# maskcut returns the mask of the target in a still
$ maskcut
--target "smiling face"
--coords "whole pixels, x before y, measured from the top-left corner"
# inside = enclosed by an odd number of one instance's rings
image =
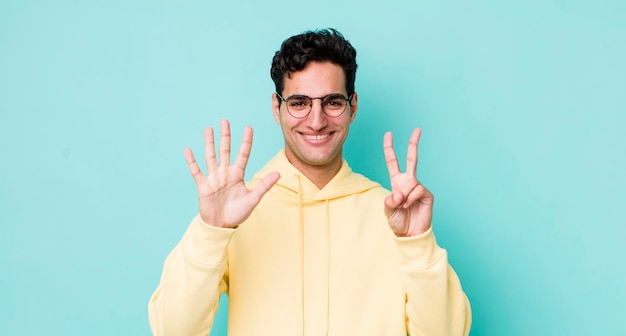
[[[313,104],[309,115],[301,119],[294,118],[288,113],[286,103],[279,103],[279,99],[274,93],[273,98],[273,112],[275,120],[281,126],[285,142],[285,153],[290,163],[306,175],[314,172],[331,173],[331,177],[340,169],[342,162],[342,148],[348,134],[349,128],[355,117],[358,105],[356,92],[343,114],[338,117],[331,118],[324,113],[319,99],[313,100]],[[290,76],[284,79],[284,89],[281,95],[287,99],[294,95],[304,95],[310,97],[321,97],[334,93],[339,93],[347,97],[344,71],[340,66],[327,62],[311,62],[303,70],[290,73]],[[314,182],[315,178],[308,177]]]

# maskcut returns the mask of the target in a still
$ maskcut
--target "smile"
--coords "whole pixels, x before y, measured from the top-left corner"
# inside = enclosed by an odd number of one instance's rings
[[[322,140],[328,138],[330,135],[330,133],[326,133],[328,134],[310,135],[303,134],[303,137],[308,140]]]

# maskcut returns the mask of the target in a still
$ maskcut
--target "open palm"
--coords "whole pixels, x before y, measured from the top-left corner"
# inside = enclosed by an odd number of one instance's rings
[[[206,163],[208,171],[206,177],[201,171],[191,150],[185,148],[185,157],[191,173],[197,185],[200,216],[206,224],[219,227],[235,228],[247,218],[267,191],[277,182],[280,176],[277,172],[270,173],[252,190],[248,189],[244,183],[245,170],[252,147],[252,128],[245,127],[243,140],[234,165],[230,165],[230,126],[227,120],[221,120],[221,136],[219,150],[219,165],[215,151],[214,130],[210,127],[205,129],[205,149]]]

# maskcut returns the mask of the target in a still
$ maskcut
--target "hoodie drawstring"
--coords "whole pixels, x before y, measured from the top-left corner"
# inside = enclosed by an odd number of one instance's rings
[[[327,295],[327,306],[326,310],[327,314],[326,332],[326,336],[328,336],[329,331],[330,317],[330,285],[331,257],[331,253],[330,228],[329,200],[326,198],[325,207],[325,213],[326,211],[325,221],[328,245],[327,246],[327,282],[328,286]]]
[[[300,176],[296,174],[295,176],[298,182],[298,221],[300,237],[300,263],[301,285],[301,293],[302,331],[304,336],[305,326],[305,302],[304,304],[305,296],[305,290],[304,257],[304,219],[302,187],[302,182]]]
[[[296,174],[295,176],[298,182],[298,218],[300,246],[300,262],[301,284],[302,325],[303,335],[306,330],[305,321],[305,287],[306,283],[305,274],[305,241],[304,234],[305,230],[304,223],[304,203],[301,177]],[[327,276],[326,279],[327,288],[326,297],[326,326],[325,335],[328,335],[329,331],[330,313],[330,272],[331,268],[330,225],[330,217],[329,208],[330,202],[327,198],[324,205],[325,212],[324,219],[324,227],[326,231],[327,254],[326,267]]]

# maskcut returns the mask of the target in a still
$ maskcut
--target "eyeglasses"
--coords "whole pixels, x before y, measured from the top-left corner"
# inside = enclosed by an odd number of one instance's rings
[[[346,107],[351,100],[352,94],[347,98],[341,94],[337,93],[328,94],[327,96],[313,98],[303,95],[295,95],[291,96],[286,99],[281,96],[280,94],[276,93],[279,98],[286,103],[288,113],[293,117],[299,119],[307,117],[311,111],[313,103],[313,100],[320,98],[323,112],[329,117],[338,117],[342,115],[346,109]]]

